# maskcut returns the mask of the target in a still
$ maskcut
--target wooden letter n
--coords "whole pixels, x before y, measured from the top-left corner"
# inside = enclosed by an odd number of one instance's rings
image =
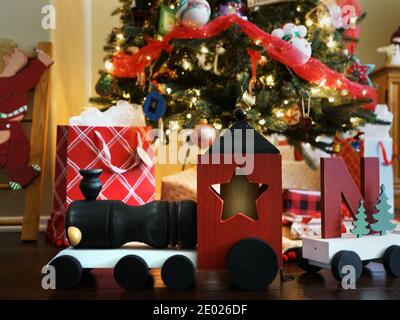
[[[343,200],[354,218],[356,214],[361,200],[363,199],[367,216],[370,223],[374,223],[373,215],[375,212],[375,207],[379,194],[380,181],[379,174],[379,158],[361,158],[361,191],[352,178],[342,158],[321,158],[321,177],[322,209],[321,219],[322,227],[322,238],[326,239],[333,238],[341,238],[341,225],[342,221],[341,212],[341,204]]]

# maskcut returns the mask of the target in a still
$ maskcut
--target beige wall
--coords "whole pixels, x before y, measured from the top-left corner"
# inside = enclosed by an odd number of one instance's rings
[[[50,32],[42,29],[41,22],[43,16],[41,12],[43,6],[49,4],[50,0],[0,0],[0,38],[4,37],[14,39],[24,50],[31,51],[38,41],[45,41],[50,39]]]
[[[392,34],[400,25],[400,0],[360,0],[364,10],[368,14],[365,21],[361,24],[361,38],[357,53],[363,63],[370,63],[375,64],[378,68],[383,66],[385,62],[385,55],[379,54],[375,51],[378,47],[388,45]]]

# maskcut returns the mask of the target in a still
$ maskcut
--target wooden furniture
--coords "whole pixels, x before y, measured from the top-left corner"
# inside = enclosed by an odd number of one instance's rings
[[[393,141],[399,151],[400,149],[400,111],[399,113],[400,105],[400,67],[384,67],[377,70],[371,74],[371,79],[378,85],[379,103],[388,105],[389,109],[394,115],[392,133]],[[395,206],[396,210],[400,208],[400,166],[399,159],[394,160],[394,186]]]
[[[36,241],[38,236],[39,225],[43,186],[45,174],[44,170],[45,166],[46,146],[48,126],[48,121],[50,98],[50,72],[47,70],[42,77],[39,83],[34,90],[34,94],[32,110],[32,116],[25,117],[22,121],[24,123],[31,123],[31,140],[30,163],[39,164],[42,170],[41,175],[30,185],[26,188],[23,217],[11,218],[0,220],[0,226],[15,226],[22,225],[22,232],[21,239],[24,241]],[[47,42],[40,42],[37,48],[52,56],[52,44]],[[0,190],[10,190],[9,184],[1,183]]]

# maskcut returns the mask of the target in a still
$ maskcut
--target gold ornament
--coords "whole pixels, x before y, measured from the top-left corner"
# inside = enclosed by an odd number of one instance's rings
[[[290,126],[294,126],[298,124],[299,124],[300,120],[302,116],[302,112],[300,106],[296,104],[293,106],[285,112],[283,117],[282,118],[283,122],[288,125]]]

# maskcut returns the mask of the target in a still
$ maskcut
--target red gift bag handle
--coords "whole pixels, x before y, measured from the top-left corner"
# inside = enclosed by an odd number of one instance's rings
[[[385,147],[383,143],[384,142],[379,142],[379,146],[381,150],[384,164],[387,166],[389,166],[393,165],[393,160],[397,155],[397,147],[394,143],[393,146],[393,156],[391,160],[389,160],[387,156],[387,152]]]
[[[104,164],[114,173],[119,174],[123,174],[132,170],[136,167],[140,165],[142,160],[147,166],[152,167],[153,163],[151,158],[143,148],[143,142],[141,137],[139,133],[137,133],[138,141],[138,145],[134,155],[134,160],[132,164],[127,168],[121,168],[112,164],[112,158],[111,153],[109,149],[105,140],[99,131],[94,131],[95,135],[100,141],[102,145],[102,150],[99,150],[99,154]]]

